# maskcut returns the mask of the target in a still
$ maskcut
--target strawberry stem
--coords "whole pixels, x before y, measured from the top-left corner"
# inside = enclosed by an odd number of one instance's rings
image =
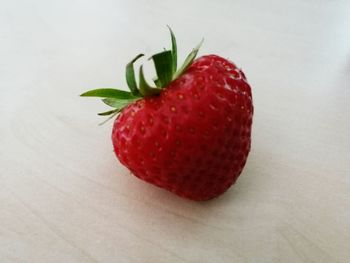
[[[87,97],[99,97],[104,98],[102,101],[109,106],[113,107],[115,109],[98,114],[100,115],[111,115],[113,116],[119,113],[123,108],[139,99],[143,97],[149,97],[158,95],[162,89],[166,88],[171,82],[181,76],[188,68],[192,63],[196,56],[203,41],[203,40],[196,46],[186,58],[181,67],[177,70],[177,45],[175,36],[171,28],[167,26],[170,32],[172,45],[171,50],[165,50],[154,55],[149,58],[153,60],[157,75],[158,76],[152,79],[156,87],[153,87],[148,84],[144,76],[142,64],[139,69],[139,81],[138,85],[135,77],[134,64],[137,60],[144,56],[144,54],[139,54],[127,64],[125,74],[128,87],[131,92],[115,89],[106,88],[91,90],[80,95],[82,96]]]

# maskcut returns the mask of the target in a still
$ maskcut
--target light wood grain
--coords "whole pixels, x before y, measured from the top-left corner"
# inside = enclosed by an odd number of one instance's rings
[[[0,14],[0,262],[255,262],[350,262],[350,5],[350,1],[198,1],[93,1],[22,1],[2,1]],[[235,186],[219,198],[201,203],[187,201],[137,179],[118,163],[113,153],[110,138],[112,122],[100,127],[96,125],[102,120],[94,114],[106,108],[99,102],[77,97],[84,90],[99,87],[125,87],[124,66],[135,54],[144,51],[148,54],[170,44],[166,24],[171,25],[177,34],[181,58],[204,36],[206,40],[200,54],[215,53],[231,59],[243,68],[253,88],[255,109],[252,151],[243,173]]]

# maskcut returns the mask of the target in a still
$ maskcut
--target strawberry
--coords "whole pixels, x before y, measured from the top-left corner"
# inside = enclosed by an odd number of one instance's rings
[[[127,65],[126,70],[127,83],[131,92],[112,89],[100,89],[87,92],[81,96],[91,96],[104,97],[103,102],[115,109],[99,115],[119,114],[114,123],[112,135],[114,150],[120,162],[128,168],[136,177],[186,198],[194,200],[207,200],[215,197],[226,191],[236,180],[240,174],[246,162],[251,143],[251,133],[253,110],[251,89],[243,72],[231,62],[216,55],[207,55],[194,60],[199,49],[200,44],[190,53],[181,67],[177,71],[177,48],[175,36],[169,27],[172,41],[172,48],[152,56],[157,74],[154,80],[156,86],[150,86],[145,79],[141,65],[139,72],[139,84],[136,83],[133,65],[142,55],[141,53]]]

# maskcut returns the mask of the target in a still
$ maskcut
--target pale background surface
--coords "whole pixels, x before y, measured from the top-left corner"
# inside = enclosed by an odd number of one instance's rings
[[[263,1],[115,1],[90,0],[34,1],[2,0],[0,12],[0,256],[0,262],[259,262],[350,262],[350,1],[281,1],[277,0]],[[125,87],[124,66],[136,54],[143,51],[150,53],[170,44],[166,24],[170,24],[177,34],[182,58],[204,35],[205,41],[200,54],[216,53],[233,60],[244,69],[253,88],[255,111],[252,151],[245,169],[237,184],[221,197],[205,203],[187,201],[132,177],[116,160],[110,139],[112,121],[102,127],[96,126],[102,119],[94,113],[107,109],[98,101],[81,98],[77,95],[88,89],[100,87]]]

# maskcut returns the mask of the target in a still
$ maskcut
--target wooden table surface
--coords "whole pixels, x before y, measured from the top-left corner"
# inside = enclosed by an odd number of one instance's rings
[[[350,1],[280,1],[276,0],[262,1],[160,1],[100,1],[96,0],[28,1],[2,1],[0,14],[0,262],[231,262],[350,262]],[[133,176],[115,159],[110,138],[112,122],[98,126],[102,119],[94,113],[107,109],[98,101],[80,98],[79,94],[85,90],[100,87],[119,87],[125,89],[124,66],[138,52],[150,54],[170,44],[166,24],[170,24],[177,35],[181,59],[203,36],[206,40],[199,54],[215,53],[229,58],[243,68],[252,86],[255,108],[251,154],[244,170],[236,185],[219,198],[206,202],[191,202],[143,182]]]

